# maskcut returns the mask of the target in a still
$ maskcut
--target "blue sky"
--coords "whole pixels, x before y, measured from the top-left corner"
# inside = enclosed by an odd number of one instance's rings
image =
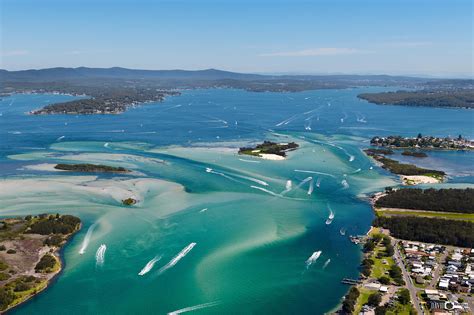
[[[215,68],[243,72],[276,73],[358,73],[415,74],[443,76],[473,76],[473,5],[471,0],[334,0],[330,1],[232,0],[135,1],[113,0],[1,0],[0,68],[11,70],[62,66],[67,67],[87,66],[92,67],[109,67],[116,66],[147,69],[194,69]]]

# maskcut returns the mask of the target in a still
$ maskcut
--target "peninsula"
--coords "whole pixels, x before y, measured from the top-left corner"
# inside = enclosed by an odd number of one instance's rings
[[[392,92],[370,93],[364,93],[357,96],[360,98],[379,105],[392,105],[415,106],[437,107],[458,108],[474,108],[474,91],[470,88],[456,88],[452,89],[429,89],[418,91],[400,91]]]
[[[381,137],[377,136],[372,138],[370,142],[371,145],[376,146],[399,149],[404,148],[431,149],[454,150],[470,150],[474,149],[474,141],[463,138],[461,134],[456,138],[452,138],[448,137],[442,138],[430,136],[423,136],[419,133],[417,137],[405,137],[392,135],[387,137]]]
[[[62,93],[66,92],[73,95],[88,95],[92,98],[87,98],[48,105],[40,109],[29,112],[34,115],[55,114],[69,114],[73,115],[84,114],[121,114],[129,108],[138,106],[142,104],[154,102],[160,102],[164,100],[166,96],[179,94],[178,92],[164,91],[156,89],[132,88],[124,88],[120,89],[107,87],[108,88],[100,89],[76,87],[72,89],[63,89],[58,92],[55,90],[41,89],[40,91],[34,90],[31,92],[50,93]]]
[[[37,216],[28,215],[23,218],[5,218],[0,221],[0,311],[5,311],[22,303],[46,288],[50,282],[62,269],[62,264],[59,255],[60,249],[65,245],[72,235],[80,229],[81,223],[79,218],[69,215],[54,215],[42,214]]]
[[[443,181],[446,174],[444,171],[441,171],[421,168],[415,165],[411,164],[405,164],[389,158],[381,154],[382,151],[377,151],[377,149],[370,148],[363,151],[366,152],[365,153],[381,164],[381,167],[388,170],[392,173],[399,175],[401,175],[401,178],[405,185],[414,185],[424,183],[438,183]]]

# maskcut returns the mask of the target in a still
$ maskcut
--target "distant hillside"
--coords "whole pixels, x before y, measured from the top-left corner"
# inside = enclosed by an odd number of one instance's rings
[[[198,70],[194,71],[186,70],[143,70],[129,69],[117,67],[109,68],[89,68],[85,67],[73,68],[65,68],[59,67],[57,68],[52,68],[36,70],[28,70],[14,71],[0,70],[0,80],[7,81],[45,81],[68,80],[74,80],[82,78],[106,78],[129,79],[191,79],[208,80],[231,79],[245,80],[258,79],[265,76],[253,74],[245,74],[219,70],[214,69]]]

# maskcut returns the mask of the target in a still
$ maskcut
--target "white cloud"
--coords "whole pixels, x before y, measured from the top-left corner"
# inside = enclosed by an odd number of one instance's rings
[[[29,53],[29,51],[27,50],[13,50],[9,51],[6,51],[2,53],[2,55],[3,57],[18,56],[28,55]]]
[[[318,56],[328,56],[343,55],[362,54],[371,53],[371,51],[363,50],[352,48],[344,48],[328,47],[323,48],[317,48],[294,51],[281,52],[263,53],[258,56],[265,57],[297,57]]]
[[[428,41],[402,41],[398,42],[394,42],[388,43],[386,45],[390,47],[414,47],[427,46],[432,45],[432,43]]]

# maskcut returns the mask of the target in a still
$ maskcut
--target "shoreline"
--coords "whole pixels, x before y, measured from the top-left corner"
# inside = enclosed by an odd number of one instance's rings
[[[45,293],[59,278],[59,276],[63,273],[66,263],[64,257],[64,251],[66,247],[82,228],[82,221],[77,228],[71,233],[65,236],[65,240],[63,244],[58,247],[57,246],[53,252],[46,252],[52,254],[56,260],[58,264],[58,269],[52,272],[46,278],[44,283],[39,286],[34,288],[34,293],[25,296],[20,300],[16,304],[10,305],[4,310],[0,311],[1,314],[6,314],[10,313],[14,309],[20,307],[29,301],[37,297],[41,294]]]

